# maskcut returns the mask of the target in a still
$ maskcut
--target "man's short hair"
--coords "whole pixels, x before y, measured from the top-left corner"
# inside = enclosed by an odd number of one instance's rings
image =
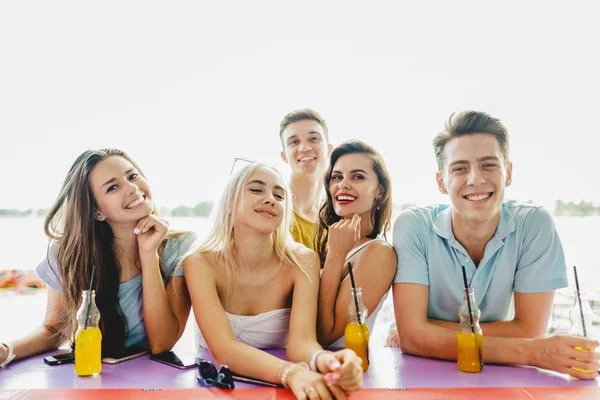
[[[322,116],[317,112],[311,109],[306,108],[302,109],[295,110],[285,115],[280,124],[280,138],[284,147],[283,137],[282,135],[287,126],[295,122],[306,120],[312,120],[317,122],[322,126],[326,142],[329,142],[328,131],[327,127],[326,122]]]
[[[438,166],[438,172],[443,173],[443,151],[446,144],[449,140],[466,135],[478,134],[483,133],[492,135],[497,139],[504,158],[505,167],[508,168],[509,160],[509,135],[506,127],[502,124],[498,118],[495,118],[486,113],[478,111],[472,111],[463,111],[457,114],[453,113],[445,125],[445,130],[437,134],[433,141],[433,146]]]

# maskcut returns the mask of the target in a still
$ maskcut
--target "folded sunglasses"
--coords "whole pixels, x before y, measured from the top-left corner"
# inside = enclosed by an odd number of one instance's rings
[[[218,371],[215,366],[211,361],[204,359],[197,359],[196,364],[198,371],[197,379],[204,387],[216,387],[224,389],[235,389],[232,373],[227,365],[222,365]]]

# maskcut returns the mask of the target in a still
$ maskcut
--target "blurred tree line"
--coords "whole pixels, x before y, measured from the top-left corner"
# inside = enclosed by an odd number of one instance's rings
[[[600,215],[600,206],[596,206],[591,202],[587,202],[582,200],[578,203],[570,202],[564,202],[561,200],[557,200],[555,204],[555,208],[554,213],[555,216],[591,216]]]
[[[206,202],[199,202],[196,206],[192,207],[183,206],[179,206],[175,208],[170,211],[170,216],[179,217],[205,217],[209,216],[213,208],[213,203],[205,201]]]
[[[577,204],[571,201],[567,202],[560,200],[556,200],[554,212],[554,216],[591,216],[600,215],[600,205],[596,207],[593,203],[582,200]],[[203,201],[191,207],[181,205],[170,210],[162,208],[160,214],[164,216],[183,217],[205,217],[209,216],[214,206],[213,202],[207,201]],[[47,213],[49,209],[28,209],[24,210],[12,209],[0,209],[0,217],[10,216],[13,217],[44,217]],[[393,213],[397,214],[406,209],[417,205],[412,203],[406,203],[399,205],[393,204]],[[532,203],[532,200],[528,200],[527,203]]]
[[[50,209],[29,209],[25,210],[9,209],[0,209],[0,217],[7,216],[33,217],[44,217]]]
[[[162,207],[159,214],[163,216],[186,217],[205,217],[209,216],[213,208],[213,202],[203,201],[192,207],[182,206],[176,207],[170,210]],[[44,217],[50,209],[29,209],[25,210],[11,209],[0,209],[0,217]]]

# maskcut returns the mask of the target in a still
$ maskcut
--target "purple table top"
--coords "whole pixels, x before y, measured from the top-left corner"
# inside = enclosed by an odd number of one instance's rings
[[[443,361],[411,356],[402,354],[399,349],[385,348],[372,348],[370,352],[370,368],[364,375],[364,388],[429,388],[452,387],[543,387],[576,386],[600,387],[600,380],[588,381],[572,380],[567,376],[535,368],[510,366],[485,365],[482,373],[476,374],[463,373],[457,370],[455,362]],[[196,369],[182,371],[151,360],[145,356],[114,365],[103,364],[102,374],[94,377],[76,377],[72,364],[49,366],[43,362],[43,357],[56,352],[52,352],[11,363],[6,369],[0,369],[0,388],[5,389],[122,388],[194,388],[201,387],[196,378]],[[268,352],[285,359],[285,349],[273,349]],[[236,387],[253,387],[253,385],[236,382]],[[203,358],[214,360],[207,350]]]

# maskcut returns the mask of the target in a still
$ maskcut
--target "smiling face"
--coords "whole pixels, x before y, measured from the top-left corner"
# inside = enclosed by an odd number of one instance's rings
[[[498,219],[505,193],[505,187],[510,186],[512,173],[512,163],[505,167],[505,161],[497,139],[492,134],[479,133],[465,135],[451,139],[445,145],[443,151],[443,172],[436,175],[440,192],[449,194],[453,209],[453,219],[458,218],[463,221],[470,221],[478,223],[491,222]]]
[[[119,156],[111,156],[98,163],[91,172],[89,176],[89,182],[96,204],[96,219],[102,221],[106,220],[111,225],[115,224],[134,223],[151,213],[153,209],[152,196],[148,182],[126,158]]]
[[[234,225],[238,225],[242,224],[250,227],[262,233],[273,233],[279,226],[282,223],[284,210],[286,191],[284,190],[285,185],[282,179],[276,172],[269,168],[261,167],[252,173],[244,185],[242,193],[239,199],[238,205],[235,216]]]
[[[299,175],[309,175],[316,174],[320,177],[323,175],[327,167],[328,157],[333,147],[327,143],[323,127],[317,122],[313,120],[301,120],[288,125],[282,133],[282,138],[284,146],[284,150],[281,154],[283,160],[290,164],[292,174]]]
[[[353,214],[358,213],[362,218],[362,220],[370,220],[371,213],[377,198],[381,197],[383,189],[379,183],[378,177],[373,168],[373,162],[370,157],[364,154],[356,153],[346,154],[338,158],[332,170],[331,178],[329,184],[329,192],[331,196],[335,213],[342,218],[352,218]]]

